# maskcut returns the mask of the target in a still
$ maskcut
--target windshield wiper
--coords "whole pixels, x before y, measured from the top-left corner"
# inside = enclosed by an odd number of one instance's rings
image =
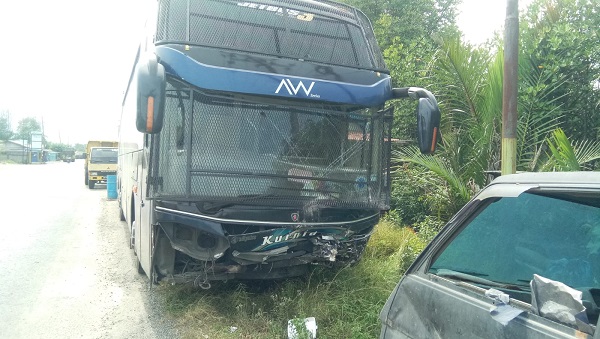
[[[520,286],[513,284],[493,281],[482,277],[486,277],[489,275],[475,272],[462,272],[446,269],[437,269],[436,273],[433,273],[441,277],[449,278],[465,282],[470,282],[478,284],[492,287],[496,287],[513,290],[519,291],[523,291],[524,284]]]

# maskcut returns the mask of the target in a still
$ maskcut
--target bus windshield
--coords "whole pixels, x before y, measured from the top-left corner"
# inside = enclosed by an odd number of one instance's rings
[[[231,94],[204,91],[193,89],[182,83],[172,80],[167,83],[167,99],[165,107],[165,124],[160,135],[153,136],[160,148],[152,156],[153,176],[160,177],[160,185],[154,185],[154,196],[172,199],[179,197],[210,201],[245,201],[268,197],[271,205],[293,206],[311,200],[327,201],[327,205],[333,207],[349,207],[380,208],[386,204],[387,163],[390,137],[389,116],[386,112],[356,107],[326,106],[322,104],[295,106],[288,101],[275,101],[265,102],[264,98],[248,96],[238,97]]]

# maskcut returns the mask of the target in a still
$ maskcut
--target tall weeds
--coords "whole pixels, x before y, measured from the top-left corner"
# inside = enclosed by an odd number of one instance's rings
[[[316,266],[306,277],[270,282],[217,282],[207,291],[184,286],[160,286],[159,293],[163,294],[169,316],[178,322],[178,327],[185,338],[287,338],[287,320],[298,318],[316,317],[318,338],[377,338],[380,330],[379,313],[392,290],[406,269],[426,244],[412,229],[399,227],[385,220],[377,226],[361,260],[357,265],[336,270]]]

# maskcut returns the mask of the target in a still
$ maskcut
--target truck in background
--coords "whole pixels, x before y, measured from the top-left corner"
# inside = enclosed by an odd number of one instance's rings
[[[69,163],[75,161],[75,151],[73,148],[70,148],[63,150],[60,155],[60,157],[64,163],[65,162]]]
[[[115,175],[117,170],[118,142],[116,141],[89,141],[86,148],[85,167],[85,183],[90,189],[94,188],[96,183],[106,183],[107,175]]]

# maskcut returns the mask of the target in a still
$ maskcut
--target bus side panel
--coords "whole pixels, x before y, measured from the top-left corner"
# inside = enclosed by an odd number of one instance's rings
[[[152,255],[152,229],[153,221],[152,216],[153,200],[146,200],[146,191],[148,188],[146,187],[148,172],[148,150],[144,148],[144,151],[138,153],[138,164],[139,184],[138,191],[136,195],[136,213],[138,222],[136,222],[136,247],[139,259],[144,270],[148,276],[152,279],[151,275]]]
[[[125,217],[126,222],[130,227],[133,220],[133,217],[131,211],[131,204],[133,180],[132,176],[133,172],[131,169],[132,163],[132,153],[122,154],[120,148],[119,163],[117,172],[119,188],[118,186],[119,201],[120,207]]]
[[[137,91],[137,85],[133,76],[124,99],[119,130],[119,164],[122,195],[121,202],[121,206],[130,230],[135,235],[134,244],[134,250],[138,256],[138,260],[142,261],[143,255],[140,251],[140,244],[142,241],[139,236],[140,222],[141,217],[140,212],[141,204],[139,188],[142,184],[140,168],[144,134],[139,132],[136,127],[137,101],[136,95]],[[136,230],[133,230],[134,222]]]

